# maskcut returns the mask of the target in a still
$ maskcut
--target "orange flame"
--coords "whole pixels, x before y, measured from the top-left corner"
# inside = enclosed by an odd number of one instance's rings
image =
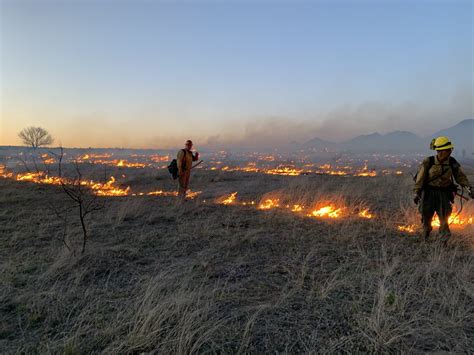
[[[373,213],[372,215],[368,209],[365,209],[361,211],[358,214],[358,216],[362,218],[371,219],[373,218]]]
[[[15,178],[18,181],[26,181],[43,184],[53,184],[57,185],[61,184],[61,178],[52,176],[49,176],[42,172],[34,173],[28,172],[30,173],[25,173],[17,174]]]
[[[466,216],[462,214],[457,214],[455,209],[448,220],[450,227],[458,228],[462,229],[474,225],[474,217],[471,215]],[[398,229],[405,232],[414,233],[417,227],[413,224],[410,225],[400,226],[399,225]],[[440,221],[438,216],[435,216],[431,222],[432,227],[440,227]]]
[[[330,175],[344,176],[349,174],[348,173],[344,171],[329,171],[327,173]]]
[[[140,168],[144,168],[148,166],[149,166],[149,164],[141,163],[137,163],[129,162],[126,160],[122,160],[122,159],[117,162],[115,161],[111,161],[110,163],[115,164],[115,162],[117,167],[125,167]]]
[[[134,193],[130,195],[133,196],[159,196],[174,197],[178,196],[178,192],[176,191],[171,191],[155,190],[157,191],[144,192]],[[198,191],[194,192],[189,190],[186,194],[186,198],[193,199],[197,196],[202,193],[202,191]]]
[[[291,210],[293,212],[302,212],[304,208],[304,206],[297,204],[293,205],[293,206]]]
[[[56,162],[56,160],[48,155],[48,154],[45,153],[41,155],[42,160],[44,164],[52,164]]]
[[[146,194],[146,195],[151,196],[176,196],[179,194],[175,191],[170,191],[156,190],[158,191],[153,191],[146,193]],[[145,194],[145,193],[141,193],[141,194]],[[140,195],[140,193],[138,194]]]
[[[355,174],[355,176],[364,177],[372,177],[377,176],[377,172],[372,170],[373,171],[360,171]]]
[[[129,192],[130,188],[131,187],[128,187],[124,189],[114,186],[115,180],[115,179],[112,175],[109,180],[105,183],[95,183],[91,180],[90,184],[86,184],[84,185],[89,185],[91,189],[97,193],[97,195],[102,196],[127,196]]]
[[[9,172],[6,171],[6,167],[5,166],[0,164],[0,176],[4,178],[11,178],[13,177],[13,173]]]
[[[261,173],[273,175],[277,175],[298,176],[302,174],[307,174],[311,173],[332,175],[339,176],[347,176],[372,177],[378,176],[379,173],[373,169],[369,170],[367,163],[361,168],[357,170],[349,165],[341,166],[337,165],[333,166],[328,163],[317,166],[315,170],[309,169],[316,164],[304,164],[301,168],[292,163],[278,166],[273,168],[258,166],[256,162],[250,162],[243,166],[236,166],[232,167],[228,166],[219,167],[213,166],[207,169],[214,170],[218,170],[230,172],[239,171]],[[387,175],[390,174],[399,175],[403,174],[401,171],[381,170],[381,174]],[[276,161],[275,157],[272,158],[270,157],[259,157],[258,161]],[[212,162],[212,164],[223,163],[221,162]]]
[[[236,200],[237,192],[234,192],[230,194],[230,195],[220,202],[222,204],[227,205],[231,204]]]
[[[314,210],[307,216],[316,217],[322,217],[337,218],[341,216],[342,212],[342,208],[337,208],[332,205],[328,205],[323,207],[316,210]]]
[[[408,225],[404,226],[398,226],[398,230],[403,232],[414,233],[415,231],[416,226],[414,225]]]
[[[265,174],[278,175],[297,176],[304,172],[303,171],[302,169],[297,169],[290,167],[279,167],[274,169],[264,170]]]
[[[125,188],[125,189],[115,186],[115,179],[112,175],[107,182],[103,183],[98,182],[83,180],[79,181],[80,185],[89,187],[92,190],[99,196],[125,196],[129,194],[130,187]],[[63,183],[66,184],[74,183],[70,180],[65,178],[61,178],[57,176],[49,176],[43,172],[34,173],[28,172],[30,173],[20,173],[15,176],[15,180],[19,181],[30,182],[41,184],[46,184],[59,185]],[[1,175],[4,177],[8,177],[13,178],[13,173],[8,176]]]
[[[465,217],[454,212],[453,212],[449,218],[448,221],[451,226],[460,226],[473,225],[473,218],[472,216],[468,217]],[[440,225],[440,221],[438,217],[436,215],[432,221],[432,226],[435,227],[439,227]]]
[[[152,155],[150,158],[152,161],[158,163],[163,162],[167,162],[169,161],[169,157],[167,154],[166,156]]]
[[[94,154],[90,153],[92,154],[85,154],[76,158],[76,161],[81,162],[86,161],[92,159],[107,159],[111,157],[113,155],[111,154]]]
[[[265,200],[259,204],[258,208],[261,209],[265,210],[279,207],[279,200],[277,199],[267,199]]]
[[[189,189],[186,193],[186,197],[190,199],[194,199],[196,197],[203,192],[201,191],[196,191],[194,192],[190,190]]]
[[[99,196],[141,196],[145,195],[152,196],[156,195],[167,196],[177,196],[179,192],[173,191],[161,191],[163,190],[130,194],[130,187],[122,188],[116,185],[116,180],[112,175],[106,183],[96,182],[92,180],[82,180],[78,183],[83,186],[87,186],[95,193]],[[43,172],[35,173],[22,173],[15,175],[12,173],[7,173],[4,166],[0,164],[0,177],[7,178],[13,178],[18,181],[38,183],[39,184],[51,184],[55,185],[74,183],[72,180],[55,176],[49,176]],[[186,197],[192,199],[202,193],[202,191],[196,191],[196,192],[189,190],[186,195]]]
[[[356,172],[355,176],[369,176],[374,177],[372,176],[377,176],[377,172],[374,170],[369,170],[368,168],[367,161],[365,161],[365,163],[364,167],[357,172]]]

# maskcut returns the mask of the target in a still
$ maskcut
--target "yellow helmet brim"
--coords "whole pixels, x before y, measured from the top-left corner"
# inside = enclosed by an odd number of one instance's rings
[[[437,147],[436,145],[434,149],[437,151],[440,151],[445,150],[454,149],[454,145],[449,142],[448,142],[449,144]]]

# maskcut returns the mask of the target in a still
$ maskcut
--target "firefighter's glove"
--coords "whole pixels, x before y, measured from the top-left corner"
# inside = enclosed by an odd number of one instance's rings
[[[414,194],[413,199],[413,200],[416,205],[420,202],[421,198],[419,194]]]

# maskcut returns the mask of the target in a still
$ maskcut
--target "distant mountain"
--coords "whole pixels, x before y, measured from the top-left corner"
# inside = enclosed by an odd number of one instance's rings
[[[420,137],[410,132],[402,131],[396,131],[383,135],[376,133],[358,136],[348,141],[341,143],[340,146],[343,150],[348,150],[358,152],[396,152],[400,153],[415,152],[424,152],[423,145],[424,140]]]
[[[318,149],[333,148],[337,146],[337,143],[332,142],[322,139],[316,137],[306,142],[302,145],[302,148],[311,149]]]
[[[425,138],[425,143],[423,144],[429,145],[432,138],[439,136],[446,136],[450,138],[453,143],[455,147],[454,151],[456,156],[463,156],[463,150],[465,157],[474,157],[474,119],[466,119],[451,127],[436,132],[431,136]]]
[[[426,153],[429,148],[429,144],[432,138],[439,136],[448,136],[453,142],[455,146],[455,155],[470,158],[474,157],[474,119],[466,119],[452,127],[441,130],[428,137],[421,137],[411,132],[405,131],[395,131],[383,135],[377,132],[365,135],[361,135],[340,143],[336,143],[317,138],[312,139],[303,144],[301,148],[308,149],[321,149],[328,148],[338,151],[366,152],[421,153]]]
[[[303,144],[303,147],[307,149],[321,149],[328,148],[339,151],[368,152],[420,152],[424,151],[424,140],[420,137],[410,132],[402,131],[396,131],[383,135],[376,133],[378,132],[366,135],[361,135],[341,143],[336,143],[324,140],[319,138],[315,138]]]
[[[383,136],[377,132],[370,134],[357,136],[351,139],[340,144],[342,148],[343,147],[347,149],[357,149],[364,150],[374,148],[379,145],[381,141]]]

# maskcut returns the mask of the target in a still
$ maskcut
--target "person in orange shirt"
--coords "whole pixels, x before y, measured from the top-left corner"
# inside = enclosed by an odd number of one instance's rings
[[[193,142],[191,140],[187,140],[185,144],[185,148],[180,150],[177,155],[178,177],[179,187],[178,194],[178,198],[184,201],[186,197],[186,193],[189,187],[190,176],[191,174],[192,162],[199,160],[199,153],[197,152],[193,153],[191,150],[193,146]]]

